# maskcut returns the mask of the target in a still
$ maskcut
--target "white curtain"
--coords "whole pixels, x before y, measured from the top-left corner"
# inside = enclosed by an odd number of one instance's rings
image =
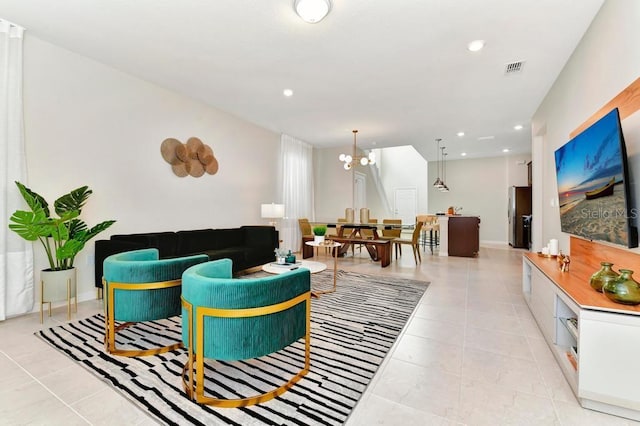
[[[22,87],[22,62],[23,28],[0,19],[0,188],[2,192],[2,203],[0,203],[0,321],[12,316],[32,311],[34,302],[33,265],[32,244],[25,241],[8,228],[9,219],[14,210],[26,208],[14,181],[26,182],[26,163],[24,141]]]
[[[282,197],[285,208],[285,217],[281,223],[280,231],[281,247],[301,251],[301,235],[298,224],[298,218],[314,219],[313,162],[313,149],[311,145],[288,135],[281,134],[281,143],[282,185]]]

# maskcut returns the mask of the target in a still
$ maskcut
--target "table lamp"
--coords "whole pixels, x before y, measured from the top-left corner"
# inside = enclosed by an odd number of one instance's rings
[[[284,218],[284,204],[279,204],[272,203],[270,204],[261,204],[261,217],[267,219],[271,219],[270,225],[276,227],[277,222],[276,219]]]

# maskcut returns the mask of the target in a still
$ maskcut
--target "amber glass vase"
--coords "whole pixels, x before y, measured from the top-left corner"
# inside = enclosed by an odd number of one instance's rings
[[[602,289],[605,284],[610,281],[616,280],[620,275],[612,269],[613,264],[608,262],[601,262],[601,269],[592,275],[590,279],[590,284],[593,289],[599,292],[603,291]]]
[[[626,269],[620,269],[620,276],[615,280],[607,282],[603,287],[603,293],[614,302],[629,305],[636,305],[640,304],[640,285],[632,278],[633,271]]]

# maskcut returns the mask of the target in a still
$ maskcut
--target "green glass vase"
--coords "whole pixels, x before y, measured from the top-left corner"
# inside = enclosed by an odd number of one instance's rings
[[[629,305],[636,305],[640,304],[640,284],[634,280],[632,276],[633,272],[632,270],[624,269],[620,269],[620,276],[615,280],[607,282],[603,287],[603,292],[608,298],[617,303]]]
[[[592,275],[590,279],[590,284],[593,289],[601,293],[603,287],[607,282],[615,280],[619,277],[619,274],[612,269],[613,264],[608,262],[601,262],[601,269]]]

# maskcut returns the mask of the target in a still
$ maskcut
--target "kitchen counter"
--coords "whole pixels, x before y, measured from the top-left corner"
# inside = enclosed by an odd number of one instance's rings
[[[479,235],[480,217],[471,215],[443,215],[438,217],[440,232],[440,243],[439,256],[446,256],[474,257],[478,255],[479,249]]]

